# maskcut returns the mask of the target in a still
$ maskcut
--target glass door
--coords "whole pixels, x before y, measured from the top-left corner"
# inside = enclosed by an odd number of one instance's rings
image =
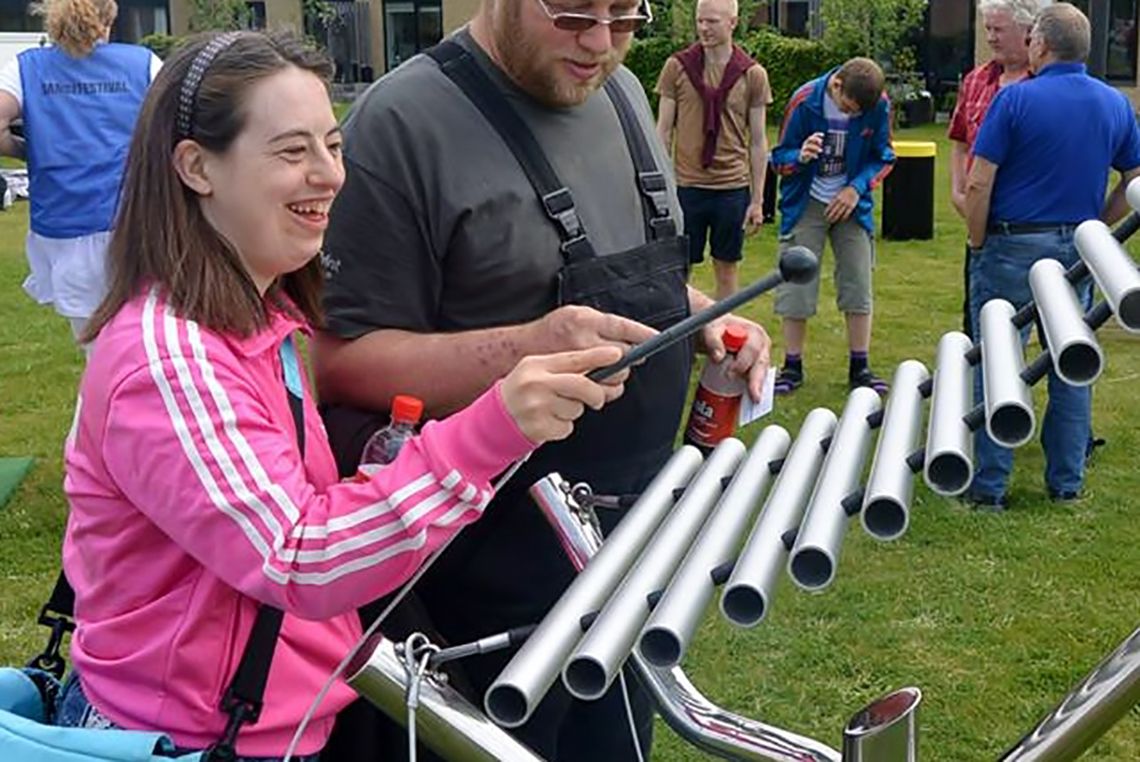
[[[440,0],[384,0],[384,16],[386,63],[387,69],[391,70],[421,51],[437,43],[442,37],[442,11]]]

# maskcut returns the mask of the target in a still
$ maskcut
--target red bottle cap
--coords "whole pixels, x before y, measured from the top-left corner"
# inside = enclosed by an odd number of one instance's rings
[[[740,351],[747,342],[748,334],[747,329],[742,326],[736,325],[730,325],[724,329],[722,336],[726,351],[730,353],[735,353]]]
[[[409,423],[415,424],[419,422],[423,412],[423,402],[419,399],[413,396],[407,395],[397,395],[393,397],[391,407],[391,417],[394,422]]]

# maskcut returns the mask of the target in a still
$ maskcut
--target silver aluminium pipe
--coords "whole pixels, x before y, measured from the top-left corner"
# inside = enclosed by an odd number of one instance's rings
[[[676,733],[697,748],[715,756],[740,762],[840,762],[840,752],[814,740],[731,712],[711,702],[694,687],[681,668],[653,668],[635,650],[631,655],[630,664],[665,721]],[[573,511],[566,500],[559,499],[550,503],[551,511],[543,511],[579,573],[602,545],[602,538],[596,522],[571,515]],[[553,474],[542,481],[551,483],[563,494],[557,475]],[[579,525],[577,529],[566,531],[575,524]]]
[[[918,758],[918,735],[917,714],[922,698],[921,690],[911,687],[898,690],[877,699],[853,715],[844,730],[843,762],[915,762]]]
[[[1126,188],[1126,198],[1129,205],[1134,211],[1140,212],[1140,177],[1131,181]]]
[[[673,491],[685,486],[701,464],[701,454],[696,448],[684,446],[675,453],[620,522],[603,547],[573,582],[489,688],[484,699],[487,714],[500,725],[516,727],[524,723],[555,680],[567,656],[582,635],[581,621],[584,616],[598,610],[610,596],[638,554],[674,504]]]
[[[669,667],[680,663],[707,605],[715,590],[714,570],[732,561],[739,541],[763,493],[772,477],[771,463],[784,457],[791,440],[787,430],[772,424],[763,430],[746,459],[725,491],[714,513],[676,571],[669,586],[653,611],[639,639],[639,651],[646,661],[657,667]]]
[[[814,740],[731,712],[710,702],[691,682],[681,668],[654,668],[635,651],[631,655],[630,664],[665,721],[675,732],[694,746],[710,754],[730,760],[756,762],[841,762],[840,752]],[[551,512],[544,512],[576,569],[580,571],[603,544],[595,522],[582,522],[571,514],[572,510],[565,499],[551,503]],[[557,488],[557,475],[553,474],[543,481],[552,480]],[[566,532],[575,523],[579,523],[579,529]],[[834,426],[834,414],[821,409],[830,415]]]
[[[925,454],[924,477],[927,484],[934,492],[947,496],[959,495],[967,489],[973,478],[973,436],[964,419],[972,407],[973,387],[973,370],[965,355],[972,347],[972,340],[961,332],[953,331],[943,335],[938,343]]]
[[[1104,294],[1107,301],[1121,326],[1130,331],[1140,332],[1140,275],[1132,258],[1115,238],[1107,225],[1099,220],[1088,220],[1077,226],[1074,236],[1075,246],[1089,269],[1097,285]]]
[[[472,762],[541,762],[541,758],[505,731],[488,721],[484,715],[453,688],[430,673],[421,682],[416,718],[418,738],[444,759]],[[354,690],[396,721],[406,726],[406,673],[403,660],[396,655],[394,645],[378,633],[371,638],[348,668],[346,681]]]
[[[776,585],[787,554],[784,536],[799,527],[807,501],[815,484],[825,453],[821,443],[833,435],[836,423],[836,414],[825,408],[815,408],[807,415],[793,444],[726,584],[720,603],[722,614],[735,625],[752,627],[759,624],[770,610]]]
[[[1071,285],[1066,278],[1064,265],[1054,259],[1040,259],[1032,266],[1029,275],[1030,284],[1056,374],[1066,383],[1075,386],[1091,385],[1099,376],[1103,367],[1104,357],[1091,328],[1083,319],[1083,310]]]
[[[906,360],[898,366],[895,372],[864,497],[861,522],[865,530],[872,536],[882,540],[895,540],[905,533],[909,524],[909,510],[913,494],[914,474],[907,461],[908,456],[915,450],[921,433],[923,400],[919,386],[927,381],[930,375],[925,365],[915,360]]]
[[[841,543],[849,519],[843,500],[857,489],[871,440],[871,431],[867,418],[881,408],[880,396],[870,388],[860,387],[851,392],[833,436],[817,483],[788,561],[788,570],[797,586],[809,591],[822,590],[834,580]]]
[[[729,438],[722,441],[708,457],[703,468],[694,478],[668,517],[654,535],[624,579],[572,652],[562,671],[563,682],[572,695],[583,700],[593,700],[601,697],[608,689],[633,647],[637,636],[651,612],[650,597],[666,587],[682,557],[691,544],[723,491],[722,480],[732,475],[746,452],[744,445],[737,439]]]
[[[1077,758],[1128,712],[1140,702],[1140,628],[1137,628],[1079,684],[1031,731],[1000,758],[1002,762],[1066,762]]]
[[[1035,426],[1035,416],[1030,388],[1021,376],[1026,366],[1019,332],[1012,322],[1015,310],[1007,300],[991,299],[982,307],[979,319],[982,350],[982,366],[986,427],[990,437],[999,444],[1008,448],[1020,447],[1032,438]]]

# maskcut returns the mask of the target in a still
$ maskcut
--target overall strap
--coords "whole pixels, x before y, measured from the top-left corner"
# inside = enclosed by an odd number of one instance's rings
[[[642,201],[647,240],[655,240],[677,236],[676,224],[672,217],[668,199],[668,188],[665,176],[659,169],[649,143],[638,121],[638,117],[628,96],[613,75],[605,83],[604,88],[615,108],[634,164],[637,185]]]
[[[597,256],[576,210],[570,189],[561,182],[532,132],[488,75],[469,52],[453,40],[445,40],[424,52],[437,62],[442,72],[455,83],[501,137],[516,159],[539,198],[545,212],[557,228],[564,258],[568,263]]]
[[[61,569],[47,603],[42,607],[37,622],[52,629],[44,651],[29,661],[27,667],[51,673],[58,679],[62,679],[65,669],[65,662],[60,652],[64,637],[75,630],[74,613],[74,592]]]

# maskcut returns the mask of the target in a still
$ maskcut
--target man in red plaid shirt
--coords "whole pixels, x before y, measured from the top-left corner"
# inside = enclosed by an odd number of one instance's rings
[[[947,136],[952,141],[951,170],[951,199],[955,209],[964,219],[966,184],[975,139],[991,102],[1000,88],[1029,77],[1028,37],[1036,16],[1042,6],[1041,0],[979,0],[978,15],[982,18],[991,57],[989,62],[970,71],[962,81]],[[967,246],[965,270],[963,314],[965,334],[971,335],[969,300],[969,250]]]

